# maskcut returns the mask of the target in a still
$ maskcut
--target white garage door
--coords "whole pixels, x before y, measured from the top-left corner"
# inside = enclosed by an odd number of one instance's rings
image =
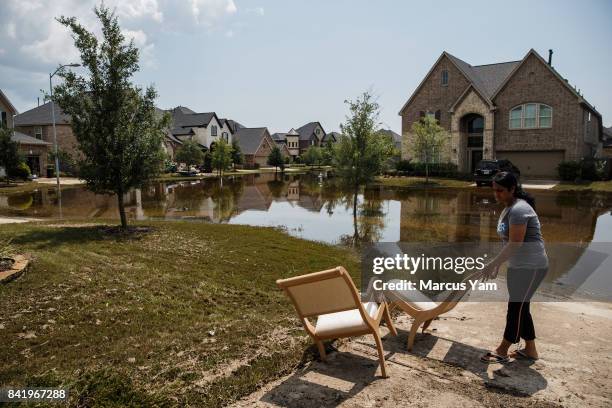
[[[564,151],[558,151],[536,152],[514,151],[499,151],[496,153],[497,159],[505,159],[509,160],[521,170],[521,176],[541,177],[558,178],[557,166],[564,158]]]

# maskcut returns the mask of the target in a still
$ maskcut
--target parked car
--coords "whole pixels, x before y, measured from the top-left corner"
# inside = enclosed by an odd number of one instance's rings
[[[513,172],[519,180],[520,176],[520,170],[508,160],[501,159],[499,160],[481,160],[476,167],[473,176],[477,186],[487,185],[491,185],[493,178],[498,172],[505,171]]]

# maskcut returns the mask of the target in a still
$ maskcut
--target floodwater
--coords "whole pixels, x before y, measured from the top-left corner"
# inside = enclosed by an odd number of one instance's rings
[[[339,187],[333,180],[302,174],[287,175],[259,174],[224,179],[222,185],[218,179],[211,179],[177,182],[158,182],[126,194],[125,200],[128,217],[136,220],[158,219],[185,220],[281,227],[293,236],[335,244],[357,237],[360,242],[465,242],[497,240],[496,225],[501,208],[494,200],[492,192],[489,188],[454,189],[404,189],[385,187],[369,188],[359,194],[357,219],[353,220],[353,195]],[[535,197],[543,234],[546,242],[612,242],[612,196],[580,193],[560,193],[548,191],[531,191]],[[81,187],[62,190],[61,217],[65,219],[117,219],[116,197],[94,194]],[[54,188],[15,195],[0,196],[0,216],[60,219],[60,206]]]
[[[126,194],[124,200],[129,220],[161,219],[280,227],[293,236],[335,244],[347,244],[379,242],[497,242],[496,226],[502,207],[495,202],[491,188],[447,189],[404,189],[378,186],[366,189],[357,196],[357,216],[353,218],[353,195],[339,187],[336,180],[304,174],[281,175],[259,174],[224,179],[222,184],[216,179],[175,182],[158,182]],[[576,243],[600,251],[602,243],[608,247],[607,254],[612,255],[612,195],[537,191],[530,191],[535,197],[543,235],[547,243]],[[116,197],[92,194],[82,186],[63,190],[61,208],[53,188],[18,195],[0,196],[0,216],[54,219],[62,218],[75,220],[94,219],[118,219]],[[602,300],[612,300],[612,256],[608,257],[596,270],[577,276],[568,276],[565,269],[549,270],[546,281],[552,284],[565,285],[572,281],[572,293],[593,295]],[[577,263],[583,252],[579,252],[570,263]]]

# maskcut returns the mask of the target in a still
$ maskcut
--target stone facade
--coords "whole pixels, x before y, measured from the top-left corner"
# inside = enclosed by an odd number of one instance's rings
[[[547,160],[575,160],[600,154],[602,134],[601,115],[560,77],[535,51],[531,50],[521,61],[474,67],[446,53],[441,56],[400,112],[402,119],[402,158],[416,160],[411,149],[414,136],[411,131],[412,125],[426,114],[435,115],[441,126],[449,132],[450,137],[439,157],[439,161],[456,163],[460,172],[469,172],[477,159],[497,159],[509,153],[524,163],[537,157]],[[510,129],[510,112],[513,108],[528,103],[545,104],[552,108],[552,124],[549,128]],[[468,147],[465,118],[477,115],[485,122],[482,132],[482,146]],[[442,80],[443,72],[447,73],[448,80],[445,85]],[[557,162],[548,166],[547,172],[551,173]],[[476,150],[479,155],[472,155]]]

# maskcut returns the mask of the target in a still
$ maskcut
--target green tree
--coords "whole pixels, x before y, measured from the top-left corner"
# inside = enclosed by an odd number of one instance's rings
[[[377,132],[379,112],[379,106],[368,92],[364,92],[356,101],[346,101],[349,107],[350,114],[341,126],[343,137],[336,143],[334,164],[340,180],[353,193],[353,205],[354,239],[356,243],[359,238],[359,234],[357,222],[357,202],[360,186],[372,181],[376,175],[380,174],[393,151],[393,145],[385,138],[378,137]]]
[[[321,148],[313,145],[309,147],[304,153],[302,157],[304,163],[311,166],[311,170],[316,165],[320,165],[322,160],[322,153]]]
[[[204,153],[201,147],[196,141],[188,139],[184,141],[182,145],[177,150],[175,158],[178,163],[184,163],[187,167],[187,171],[190,171],[192,165],[201,164],[204,162]]]
[[[87,183],[88,188],[97,193],[115,194],[117,197],[122,229],[128,228],[123,198],[130,189],[140,187],[159,173],[163,163],[163,153],[162,144],[169,121],[168,114],[157,118],[154,101],[157,95],[152,85],[144,90],[131,82],[131,78],[139,69],[139,52],[132,41],[127,43],[114,13],[103,5],[93,9],[102,26],[102,38],[98,38],[74,18],[61,17],[57,20],[72,31],[75,45],[81,56],[81,63],[88,74],[83,76],[64,70],[58,71],[64,82],[55,88],[54,96],[61,107],[72,119],[72,128],[84,157],[79,162],[79,174]]]
[[[14,171],[21,162],[21,158],[18,152],[18,147],[17,142],[13,141],[12,138],[13,130],[2,126],[0,129],[0,167],[4,167],[5,171],[6,183],[9,184],[9,174]]]
[[[239,143],[237,138],[233,138],[232,143],[232,163],[235,165],[239,165],[243,163],[243,157]]]
[[[285,170],[284,169],[285,163],[281,152],[279,147],[278,146],[274,146],[271,151],[267,159],[267,164],[275,167],[275,174],[280,166],[281,172]]]
[[[224,170],[226,170],[232,163],[232,146],[228,144],[225,140],[221,139],[215,146],[211,154],[211,163],[213,168],[217,170],[219,176],[222,176]]]
[[[325,143],[323,150],[322,148],[322,163],[325,165],[332,165],[334,160],[335,153],[333,141],[329,140]]]
[[[413,123],[412,130],[414,137],[412,143],[412,150],[416,158],[425,163],[426,177],[426,184],[429,184],[429,166],[448,138],[448,134],[445,129],[440,126],[435,118],[426,116]]]

